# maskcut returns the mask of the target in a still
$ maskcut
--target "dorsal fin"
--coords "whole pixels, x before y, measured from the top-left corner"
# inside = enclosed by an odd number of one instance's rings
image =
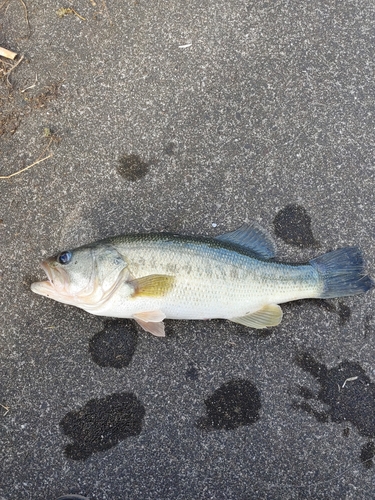
[[[270,234],[256,222],[252,220],[252,222],[243,224],[240,228],[234,231],[217,236],[215,239],[234,244],[252,252],[264,259],[270,259],[276,256],[276,245]]]

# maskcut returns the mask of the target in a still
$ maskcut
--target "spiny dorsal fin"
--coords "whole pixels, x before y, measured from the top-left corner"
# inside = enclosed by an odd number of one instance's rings
[[[142,296],[155,297],[161,297],[171,290],[173,286],[175,280],[175,276],[162,275],[150,275],[134,279],[129,283],[134,286],[134,292],[132,295],[133,298]]]
[[[238,323],[252,328],[259,329],[278,325],[281,322],[283,313],[281,307],[276,304],[268,304],[259,310],[251,314],[241,317],[234,318],[230,318],[230,321]]]
[[[270,259],[276,256],[276,245],[270,234],[256,222],[252,221],[251,223],[245,223],[238,229],[234,231],[217,236],[215,239],[234,244],[254,253],[264,259]]]

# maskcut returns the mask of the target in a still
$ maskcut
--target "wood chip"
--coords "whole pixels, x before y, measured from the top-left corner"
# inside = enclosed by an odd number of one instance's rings
[[[17,55],[18,54],[2,47],[0,47],[0,56],[2,56],[9,59],[14,60]]]

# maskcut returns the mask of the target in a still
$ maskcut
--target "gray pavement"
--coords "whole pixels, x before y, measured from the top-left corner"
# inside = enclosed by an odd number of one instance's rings
[[[281,260],[304,261],[333,248],[356,244],[363,251],[369,273],[375,276],[374,237],[375,6],[372,1],[169,1],[162,2],[94,0],[60,3],[50,0],[26,1],[29,27],[22,2],[10,0],[0,8],[0,45],[25,57],[0,85],[0,175],[9,175],[52,153],[51,157],[0,184],[0,500],[52,499],[69,492],[85,495],[91,500],[128,499],[326,499],[369,500],[374,498],[375,424],[375,365],[373,291],[357,297],[325,301],[303,301],[283,306],[284,318],[280,326],[260,333],[226,321],[166,321],[166,339],[153,338],[131,322],[100,318],[32,294],[30,284],[43,276],[37,264],[47,255],[109,235],[135,231],[168,231],[215,236],[254,218],[276,236]],[[61,18],[56,13],[61,7],[75,9]]]

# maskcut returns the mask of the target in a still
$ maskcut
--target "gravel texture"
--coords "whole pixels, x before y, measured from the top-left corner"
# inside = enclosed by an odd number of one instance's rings
[[[43,257],[105,236],[134,231],[167,231],[215,236],[255,219],[277,237],[280,260],[304,261],[333,248],[356,244],[363,252],[369,273],[375,276],[374,235],[375,4],[370,0],[314,1],[145,1],[83,0],[61,3],[50,0],[9,0],[0,6],[0,45],[25,56],[15,69],[0,81],[0,175],[10,175],[53,152],[53,156],[0,184],[0,500],[54,500],[67,493],[81,494],[92,500],[179,500],[322,499],[370,500],[374,499],[375,325],[373,293],[330,301],[309,300],[283,305],[284,318],[280,326],[260,333],[226,321],[167,321],[165,339],[152,337],[130,321],[113,321],[31,294],[30,284],[43,276],[38,264]],[[60,18],[59,8],[74,9]],[[2,60],[0,76],[9,68]]]

